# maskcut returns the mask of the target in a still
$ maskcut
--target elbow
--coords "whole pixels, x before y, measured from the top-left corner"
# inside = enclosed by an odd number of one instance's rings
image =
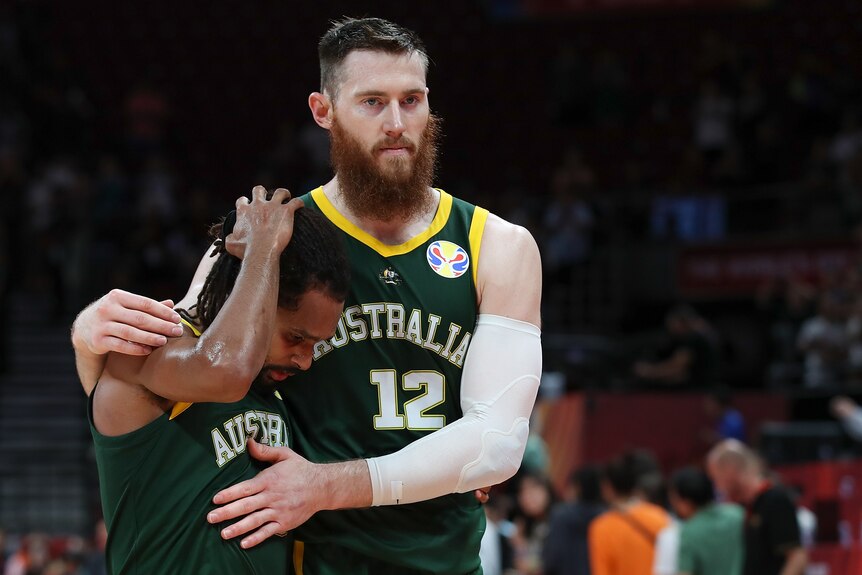
[[[243,399],[248,392],[254,379],[258,375],[260,366],[253,365],[249,362],[240,358],[225,354],[213,359],[206,369],[207,377],[211,379],[212,401],[224,403],[231,403]]]
[[[520,468],[529,435],[529,426],[527,418],[518,418],[507,433],[500,430],[488,430],[483,434],[481,451],[479,457],[464,468],[458,491],[465,491],[483,486],[499,484],[513,477]]]

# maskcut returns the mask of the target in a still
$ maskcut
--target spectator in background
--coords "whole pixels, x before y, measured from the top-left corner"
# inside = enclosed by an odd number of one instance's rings
[[[676,517],[671,516],[670,522],[657,534],[653,567],[653,575],[677,575],[677,571],[679,547],[679,522]]]
[[[170,108],[166,96],[157,88],[145,82],[141,82],[130,91],[124,104],[124,111],[126,123],[126,144],[131,159],[146,158],[162,149],[167,131],[167,123],[170,112]]]
[[[762,463],[754,452],[739,441],[729,439],[720,443],[709,453],[707,461],[709,473],[717,488],[729,501],[744,505],[746,509],[744,528],[745,557],[743,575],[803,575],[807,564],[807,555],[801,544],[795,506],[789,494],[782,488],[772,484],[766,477]]]
[[[669,493],[672,507],[681,520],[677,573],[681,575],[741,575],[744,555],[743,534],[744,510],[735,504],[716,504],[712,482],[704,472],[695,468],[688,468],[678,471],[672,478]]]
[[[604,499],[611,509],[594,520],[589,528],[588,537],[591,569],[592,575],[652,575],[654,553],[657,535],[670,521],[668,514],[660,507],[644,501],[636,495],[637,481],[636,464],[630,453],[612,460],[604,469],[601,485]]]
[[[840,396],[833,398],[830,404],[831,410],[835,418],[839,420],[845,430],[854,440],[862,442],[862,408],[858,404],[848,397],[844,396]]]
[[[717,83],[712,80],[707,80],[701,85],[699,98],[694,109],[694,140],[701,154],[702,162],[706,169],[707,173],[711,175],[715,166],[730,147],[734,138],[733,132],[734,104],[733,100],[723,93]]]
[[[692,307],[685,305],[680,305],[673,308],[666,316],[665,325],[670,338],[670,344],[664,358],[656,361],[637,361],[633,368],[634,375],[644,382],[657,384],[663,387],[687,388],[696,387],[708,387],[718,383],[718,351],[715,332],[707,322]]]
[[[832,292],[827,292],[820,296],[817,314],[804,322],[800,329],[797,342],[799,349],[804,355],[804,375],[803,380],[806,387],[822,387],[838,384],[845,370],[850,341],[848,335],[845,307],[838,295]]]
[[[507,493],[498,493],[487,502],[484,507],[486,516],[486,529],[481,541],[480,558],[484,575],[508,575],[514,567],[514,553],[512,545],[512,541],[516,528],[512,522],[507,519],[510,514],[513,504],[512,498]]]
[[[852,306],[846,326],[848,342],[847,357],[847,368],[846,379],[849,384],[858,384],[862,379],[862,296],[854,296],[854,300]],[[858,292],[858,288],[854,291]]]
[[[6,531],[0,525],[0,569],[5,570],[6,561],[8,556],[7,552],[7,548]],[[4,571],[0,571],[1,574]]]
[[[96,523],[94,530],[92,547],[87,554],[84,563],[84,573],[87,575],[107,575],[106,557],[105,554],[107,539],[107,531],[105,523],[103,519],[99,519]]]
[[[815,308],[814,302],[816,294],[814,287],[798,278],[789,277],[765,282],[758,289],[756,303],[766,331],[765,335],[771,359],[769,373],[772,382],[783,383],[793,380],[798,380],[801,372],[801,356],[797,344],[799,330],[807,318],[811,316]]]
[[[546,208],[543,219],[544,250],[543,254],[546,273],[550,281],[568,284],[572,283],[572,274],[577,265],[584,263],[590,256],[592,248],[592,235],[595,219],[592,208],[585,198],[595,184],[595,177],[591,169],[586,165],[580,152],[576,149],[569,149],[566,154],[563,165],[556,171],[552,179],[551,199]]]
[[[552,486],[546,476],[533,474],[526,474],[521,476],[518,486],[517,499],[518,505],[514,520],[516,530],[512,540],[514,552],[514,565],[518,573],[522,575],[542,575],[543,571],[542,562],[542,549],[548,533],[548,522],[555,499]]]
[[[627,456],[632,465],[636,478],[635,497],[663,508],[667,508],[667,491],[664,477],[658,461],[653,453],[644,449],[636,449],[628,452]]]
[[[735,439],[742,442],[746,442],[746,431],[744,418],[740,411],[733,407],[730,390],[726,388],[720,388],[706,395],[704,402],[704,410],[711,426],[703,431],[703,437],[706,443],[711,446],[725,439]]]
[[[5,567],[4,575],[29,575],[41,573],[44,568],[46,568],[50,560],[49,545],[48,538],[43,534],[37,533],[33,533],[25,536],[18,550],[11,555],[6,562]]]
[[[542,554],[544,575],[590,575],[590,568],[588,542],[588,529],[593,520],[605,511],[605,506],[602,500],[599,470],[593,467],[586,466],[579,469],[572,474],[567,485],[565,497],[566,502],[556,507],[552,512],[549,527]]]

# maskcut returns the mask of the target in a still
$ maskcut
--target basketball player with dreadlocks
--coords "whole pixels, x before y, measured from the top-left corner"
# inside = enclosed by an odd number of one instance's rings
[[[212,574],[285,574],[289,550],[277,537],[246,552],[237,542],[223,540],[218,528],[203,521],[217,490],[254,476],[261,467],[246,452],[247,436],[271,447],[287,446],[291,438],[286,407],[277,390],[286,377],[310,367],[309,351],[316,341],[332,336],[347,294],[349,273],[346,258],[334,228],[318,213],[301,208],[300,200],[289,201],[287,190],[277,190],[268,201],[263,188],[257,187],[252,200],[238,199],[234,227],[230,217],[225,221],[217,248],[218,255],[196,303],[189,313],[183,312],[186,333],[147,356],[110,354],[100,380],[90,395],[90,416],[108,537],[106,556],[109,573]]]
[[[285,394],[297,451],[249,443],[250,455],[273,464],[253,478],[218,493],[208,522],[237,521],[221,530],[225,538],[241,537],[246,549],[299,524],[293,567],[306,575],[409,575],[482,573],[478,553],[485,515],[469,491],[506,480],[518,470],[529,433],[528,423],[541,374],[540,303],[542,273],[538,248],[529,232],[432,186],[440,121],[431,113],[427,77],[429,57],[416,33],[376,17],[335,22],[319,42],[321,85],[308,99],[313,120],[329,133],[335,178],[303,197],[307,209],[319,212],[336,225],[347,247],[352,276],[351,290],[334,336],[312,348],[313,370],[291,379]],[[146,354],[165,343],[178,321],[170,307],[141,296],[114,291],[81,312],[72,329],[81,378],[93,380],[101,370],[105,351]],[[211,263],[204,257],[187,297],[194,298]],[[465,97],[462,104],[481,106],[482,99]],[[532,145],[528,137],[512,145]]]

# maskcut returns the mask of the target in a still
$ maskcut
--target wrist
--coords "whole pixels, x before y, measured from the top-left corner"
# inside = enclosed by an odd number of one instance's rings
[[[71,326],[70,335],[71,342],[74,349],[77,353],[85,352],[98,355],[91,348],[83,334],[83,330],[79,324],[79,320],[84,312],[82,311],[75,319]]]
[[[330,464],[316,464],[316,475],[321,486],[320,492],[322,497],[321,508],[329,510],[369,507],[372,502],[371,480],[366,461],[362,459]]]
[[[248,264],[260,266],[268,266],[278,264],[282,250],[278,249],[276,245],[257,245],[253,246],[249,245],[242,259],[242,265],[244,266]]]

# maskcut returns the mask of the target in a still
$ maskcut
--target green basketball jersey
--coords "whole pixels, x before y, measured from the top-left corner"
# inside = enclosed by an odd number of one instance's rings
[[[303,197],[308,209],[318,209],[341,230],[351,265],[352,285],[334,338],[316,344],[311,371],[294,376],[283,392],[292,420],[294,447],[313,461],[323,462],[372,457],[391,453],[461,417],[460,392],[463,363],[477,318],[476,276],[481,238],[488,212],[442,193],[435,218],[426,232],[399,246],[383,244],[342,217],[319,188]],[[473,573],[479,569],[478,549],[485,525],[484,512],[471,493],[451,495],[416,504],[319,513],[295,533],[298,541],[338,544],[368,556],[413,569],[437,573]],[[429,468],[444,462],[426,461]]]
[[[228,404],[209,403],[179,404],[171,414],[166,414],[138,430],[119,436],[104,436],[97,431],[92,421],[92,394],[89,413],[99,474],[102,504],[108,533],[106,556],[109,574],[253,574],[280,575],[287,572],[288,546],[279,538],[272,538],[248,551],[239,546],[240,538],[224,542],[219,531],[227,525],[210,525],[205,515],[213,509],[212,498],[219,490],[253,477],[261,468],[246,452],[245,439],[252,435],[261,442],[280,446],[289,444],[285,404],[273,393],[262,394],[251,390],[242,401]]]

